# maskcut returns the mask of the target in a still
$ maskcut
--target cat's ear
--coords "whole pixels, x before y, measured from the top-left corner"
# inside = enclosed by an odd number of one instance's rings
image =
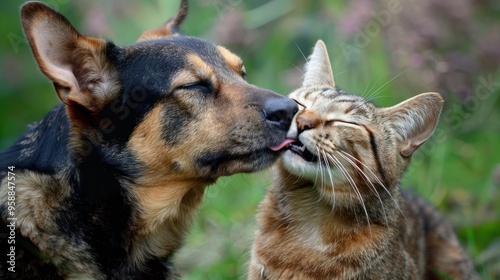
[[[421,94],[405,101],[395,106],[388,108],[384,108],[388,120],[392,125],[398,135],[398,147],[401,154],[406,157],[409,156],[429,138],[433,132],[437,124],[444,102],[440,94],[431,92]]]
[[[146,31],[139,37],[138,42],[152,39],[156,39],[163,38],[177,34],[179,34],[179,28],[182,23],[186,17],[188,12],[188,0],[182,0],[181,1],[177,14],[173,17],[169,19],[166,23],[160,26]]]
[[[21,13],[22,26],[36,60],[41,70],[53,83],[60,100],[67,105],[75,105],[86,108],[90,111],[98,111],[110,98],[110,94],[116,92],[116,75],[106,54],[109,50],[108,45],[104,40],[83,36],[75,29],[65,17],[45,4],[38,2],[28,2],[22,6]]]
[[[318,40],[312,53],[308,59],[305,68],[305,72],[303,84],[304,87],[313,86],[321,86],[321,85],[334,88],[335,86],[334,78],[328,54],[327,48],[322,40]]]

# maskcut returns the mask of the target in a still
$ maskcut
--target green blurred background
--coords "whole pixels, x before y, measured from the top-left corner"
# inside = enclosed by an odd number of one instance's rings
[[[412,166],[404,179],[404,186],[414,190],[432,202],[450,218],[463,244],[467,247],[484,279],[500,279],[500,69],[500,2],[493,0],[418,0],[363,0],[341,1],[258,0],[245,2],[241,0],[190,0],[190,14],[183,26],[183,33],[205,38],[226,46],[244,59],[249,82],[286,94],[300,85],[302,67],[316,40],[323,39],[328,47],[337,85],[349,92],[372,96],[376,104],[389,106],[422,92],[438,91],[447,99],[437,132],[414,157]],[[244,174],[220,179],[217,184],[209,188],[184,248],[175,258],[184,279],[244,279],[251,241],[255,228],[254,215],[256,207],[271,179],[269,170],[252,175]],[[23,1],[4,1],[0,13],[0,148],[5,148],[19,136],[31,122],[41,119],[58,101],[50,83],[38,69],[21,30],[18,11]],[[108,39],[119,45],[132,44],[144,30],[158,26],[175,13],[180,2],[167,0],[134,1],[130,0],[88,1],[50,0],[45,2],[61,12],[83,33]]]

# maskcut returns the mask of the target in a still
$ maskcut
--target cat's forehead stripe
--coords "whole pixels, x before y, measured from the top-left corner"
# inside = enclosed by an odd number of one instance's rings
[[[352,103],[359,102],[359,100],[349,99],[343,99],[339,100],[335,100],[334,102],[337,103]]]
[[[345,111],[344,109],[344,114],[347,114],[351,112],[357,108],[356,104],[351,104],[351,106],[349,106]]]
[[[320,93],[321,95],[329,98],[335,98],[340,95],[342,94],[338,89],[334,88],[322,88],[317,90],[321,92]]]
[[[305,92],[304,90],[305,94],[304,93],[303,98],[307,99],[310,95],[310,94],[314,93],[314,91],[310,91],[306,90]]]

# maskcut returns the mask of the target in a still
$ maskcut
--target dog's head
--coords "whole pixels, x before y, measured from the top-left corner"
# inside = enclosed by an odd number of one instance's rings
[[[178,27],[186,15],[187,9],[186,1],[182,1],[178,14],[164,25],[145,32],[135,44],[119,47],[110,42],[81,35],[65,17],[42,3],[30,2],[24,5],[21,12],[23,28],[38,64],[43,72],[53,83],[60,100],[64,103],[71,126],[71,146],[76,160],[83,160],[87,156],[123,157],[119,160],[135,168],[153,181],[165,179],[165,175],[173,180],[177,178],[213,181],[219,176],[259,170],[270,165],[279,155],[271,149],[283,142],[292,119],[298,108],[294,102],[273,92],[247,83],[245,79],[245,70],[241,59],[226,49],[201,39],[177,35]]]

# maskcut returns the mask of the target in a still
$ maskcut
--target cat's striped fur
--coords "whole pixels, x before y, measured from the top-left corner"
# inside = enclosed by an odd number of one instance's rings
[[[472,263],[445,218],[428,203],[400,189],[399,182],[410,162],[412,153],[430,137],[437,123],[443,104],[442,98],[436,93],[424,93],[390,108],[378,108],[361,97],[348,94],[336,88],[326,48],[320,40],[307,64],[303,87],[289,94],[301,107],[288,136],[297,139],[288,141],[282,148],[287,150],[276,165],[273,183],[260,205],[257,218],[258,228],[251,255],[249,279],[478,279]]]

